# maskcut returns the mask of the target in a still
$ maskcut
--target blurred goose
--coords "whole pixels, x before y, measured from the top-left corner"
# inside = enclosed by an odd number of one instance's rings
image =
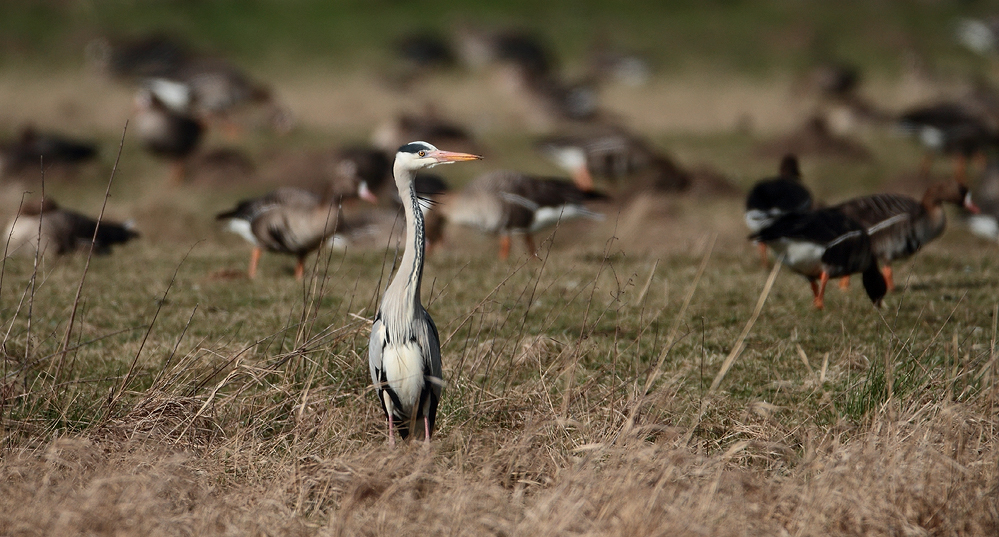
[[[293,117],[290,111],[276,99],[270,88],[254,80],[244,72],[227,61],[216,58],[198,58],[185,61],[170,75],[148,80],[146,84],[176,111],[191,114],[210,123],[219,123],[232,134],[238,130],[232,116],[241,109],[251,107],[264,111],[268,122],[275,131],[282,134],[289,132],[293,126]]]
[[[152,34],[144,36],[116,40],[105,38],[96,39],[87,44],[85,51],[88,60],[100,70],[113,77],[126,79],[170,76],[176,73],[184,63],[191,60],[193,56],[187,46],[176,39],[164,34]]]
[[[32,126],[25,126],[21,131],[17,139],[0,144],[0,177],[31,169],[38,170],[40,165],[66,164],[73,165],[95,159],[98,153],[96,145],[90,142],[73,139],[60,134],[39,132]]]
[[[928,174],[932,159],[930,151],[952,156],[956,158],[954,179],[964,184],[968,160],[975,155],[981,155],[987,149],[999,146],[999,133],[996,128],[982,112],[958,103],[948,102],[941,102],[911,109],[901,114],[896,123],[902,131],[915,135],[928,151],[924,156],[922,166],[924,174]]]
[[[982,177],[978,183],[974,194],[974,198],[981,212],[977,214],[972,213],[968,218],[969,229],[976,235],[994,242],[999,240],[999,161],[993,156],[988,162]]]
[[[780,161],[779,176],[762,180],[756,183],[747,195],[745,218],[747,226],[753,234],[771,225],[779,218],[787,214],[802,213],[812,210],[813,202],[810,192],[802,183],[798,160],[794,155],[788,154]],[[767,245],[760,241],[759,246],[761,256],[765,265],[767,265]]]
[[[851,199],[832,208],[857,222],[865,228],[870,236],[872,251],[883,265],[884,277],[889,290],[895,289],[890,262],[910,257],[926,244],[940,236],[946,225],[946,216],[942,206],[944,201],[963,207],[974,213],[978,211],[967,188],[955,181],[933,184],[926,191],[921,201],[900,194],[881,194]],[[845,287],[847,279],[840,283]]]
[[[533,77],[546,76],[554,70],[555,64],[554,54],[539,38],[527,31],[512,28],[495,30],[490,30],[465,24],[456,32],[456,40],[460,57],[471,68],[481,68],[491,64],[511,64],[528,73]]]
[[[104,220],[99,223],[90,217],[60,207],[50,197],[43,200],[26,203],[21,207],[16,217],[4,228],[3,234],[6,254],[22,253],[33,255],[38,248],[41,254],[50,253],[60,255],[72,252],[78,248],[87,249],[93,240],[94,252],[98,254],[108,254],[114,244],[123,244],[139,236],[130,222],[120,223]]]
[[[593,189],[593,175],[615,180],[628,178],[633,190],[648,190],[664,192],[677,192],[687,190],[691,183],[691,175],[674,163],[671,159],[650,147],[645,141],[616,127],[607,127],[578,134],[553,136],[541,139],[535,145],[536,149],[556,165],[571,174],[573,180],[582,191]]]
[[[754,234],[750,238],[766,244],[773,249],[782,263],[807,278],[810,282],[814,298],[814,304],[817,309],[823,309],[825,288],[829,279],[862,272],[865,291],[875,305],[879,306],[886,292],[886,283],[878,267],[876,258],[871,249],[871,240],[863,226],[833,208],[801,213],[792,213],[782,216],[769,226]]]
[[[511,235],[521,235],[530,255],[537,255],[532,234],[558,223],[582,217],[600,221],[604,216],[587,208],[583,203],[591,200],[606,199],[605,195],[590,191],[583,191],[570,182],[555,178],[536,177],[513,171],[502,170],[485,173],[460,192],[442,196],[440,211],[448,222],[471,227],[500,236],[499,259],[507,259],[511,248]]]
[[[197,147],[203,135],[203,128],[200,122],[192,117],[172,110],[153,92],[144,88],[136,96],[136,106],[135,123],[138,135],[150,152],[156,155],[170,160],[171,167],[170,176],[173,183],[178,184],[183,182],[185,174],[185,160]]]
[[[260,257],[264,250],[296,256],[295,278],[299,280],[304,276],[304,259],[308,254],[317,249],[344,225],[339,220],[338,200],[328,196],[324,199],[309,191],[291,187],[283,187],[261,197],[240,201],[233,209],[217,214],[215,219],[228,221],[228,229],[254,245],[247,274],[250,279],[255,278]]]
[[[378,203],[378,193],[389,184],[388,179],[391,175],[391,161],[386,153],[376,148],[360,146],[349,146],[336,151],[328,174],[335,186],[333,195],[338,196],[349,196],[356,192],[357,196],[366,201],[373,203]]]
[[[419,139],[435,145],[446,145],[452,147],[460,148],[465,151],[478,151],[478,146],[473,136],[466,128],[442,118],[431,106],[424,114],[401,114],[377,127],[370,140],[374,146],[387,152],[394,151],[408,140]]]

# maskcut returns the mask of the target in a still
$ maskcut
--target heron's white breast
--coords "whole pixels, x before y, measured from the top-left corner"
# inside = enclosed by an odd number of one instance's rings
[[[389,386],[398,397],[404,413],[409,414],[417,403],[424,384],[423,359],[420,347],[414,342],[409,342],[402,344],[389,344],[384,348],[382,356],[382,365]]]

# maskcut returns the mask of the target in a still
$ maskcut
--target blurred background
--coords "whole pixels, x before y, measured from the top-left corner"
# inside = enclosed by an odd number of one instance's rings
[[[806,178],[819,197],[841,197],[894,187],[917,195],[932,176],[950,171],[945,164],[922,165],[919,142],[899,136],[896,119],[910,107],[959,102],[987,123],[999,116],[995,33],[999,5],[992,2],[933,0],[840,2],[760,1],[501,1],[463,2],[348,1],[25,1],[0,2],[0,133],[4,218],[15,212],[25,189],[37,189],[39,149],[22,150],[34,136],[45,135],[94,148],[70,158],[49,155],[46,182],[57,199],[74,199],[78,208],[98,206],[126,119],[131,120],[109,215],[137,220],[146,238],[188,237],[178,227],[213,229],[214,223],[198,214],[215,212],[247,192],[259,193],[285,183],[321,190],[338,165],[343,147],[374,147],[389,151],[413,137],[484,153],[489,165],[548,175],[572,175],[538,148],[547,138],[615,132],[644,156],[626,158],[628,171],[665,157],[686,175],[693,191],[739,196],[755,180],[774,173],[781,154],[790,151],[802,156]],[[153,94],[156,102],[199,123],[204,130],[196,140],[158,150],[134,121]],[[487,168],[470,166],[447,172],[453,187]],[[174,205],[192,206],[180,219],[151,221]],[[621,182],[601,182],[597,185],[617,195],[627,194]]]

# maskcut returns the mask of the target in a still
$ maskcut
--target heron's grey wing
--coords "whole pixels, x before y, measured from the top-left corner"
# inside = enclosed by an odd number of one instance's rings
[[[433,383],[433,390],[439,396],[443,387],[441,354],[440,347],[440,340],[437,328],[429,313],[424,308],[421,317],[423,322],[419,323],[422,325],[418,333],[418,339],[423,351],[425,366],[429,366],[430,375],[436,379]]]
[[[380,375],[383,367],[382,362],[382,353],[385,345],[386,337],[386,330],[379,314],[373,322],[370,335],[368,352],[369,362],[369,367],[373,383],[377,387],[380,383]]]

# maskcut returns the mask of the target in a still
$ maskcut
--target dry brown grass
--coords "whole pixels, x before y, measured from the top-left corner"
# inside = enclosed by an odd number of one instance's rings
[[[347,432],[329,416],[303,420],[291,438],[266,442],[248,440],[246,431],[188,436],[180,443],[169,431],[171,407],[183,408],[192,402],[161,400],[156,409],[138,407],[113,429],[128,431],[128,438],[106,435],[102,438],[63,437],[34,448],[8,451],[2,464],[2,535],[419,535],[995,535],[999,518],[994,419],[967,405],[935,405],[909,409],[885,409],[860,426],[796,431],[803,443],[788,445],[778,423],[740,424],[753,434],[722,452],[708,453],[705,445],[682,443],[680,429],[652,424],[610,424],[579,416],[572,425],[537,408],[521,413],[519,427],[480,430],[474,436],[457,430],[428,450],[416,444],[392,450],[378,443],[347,443],[342,438],[372,435],[363,419]],[[606,429],[596,442],[571,447],[566,436]],[[492,403],[492,410],[518,414],[515,402]]]

